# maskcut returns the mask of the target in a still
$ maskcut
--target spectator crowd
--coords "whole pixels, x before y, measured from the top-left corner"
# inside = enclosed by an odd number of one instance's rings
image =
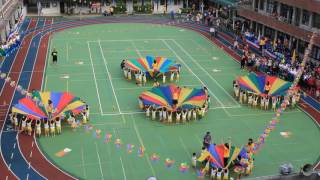
[[[190,11],[187,15],[187,21],[193,21],[193,22],[205,24],[210,27],[210,33],[212,37],[218,37],[218,30],[222,30],[233,31],[235,35],[233,46],[234,50],[241,52],[241,68],[246,68],[250,71],[258,71],[263,72],[269,75],[276,76],[287,81],[294,81],[301,63],[303,58],[298,55],[296,50],[297,48],[289,43],[289,39],[286,38],[282,39],[270,39],[269,37],[263,36],[246,29],[244,24],[239,21],[233,23],[227,15],[231,13],[228,8],[219,8],[208,7],[203,13],[195,11]],[[311,60],[306,63],[304,71],[299,82],[300,87],[305,90],[310,94],[320,101],[320,62],[313,60]]]

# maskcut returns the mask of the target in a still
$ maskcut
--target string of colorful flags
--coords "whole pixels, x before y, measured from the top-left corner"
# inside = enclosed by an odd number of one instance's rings
[[[0,79],[2,79],[6,82],[4,83],[9,83],[9,84],[12,88],[16,88],[16,90],[20,93],[22,94],[20,95],[26,95],[30,97],[33,95],[27,91],[29,90],[23,88],[21,85],[17,85],[15,81],[5,73],[0,71]],[[5,101],[4,103],[6,103]]]
[[[297,74],[287,94],[282,102],[280,107],[276,110],[275,114],[272,119],[264,130],[262,134],[258,137],[257,141],[254,145],[254,149],[253,149],[255,153],[260,150],[266,139],[269,135],[275,128],[278,123],[279,125],[281,115],[286,108],[287,102],[292,94],[297,93],[297,89],[296,86],[297,86],[302,75],[306,64],[309,59],[313,44],[314,44],[314,39],[317,34],[313,33],[310,39],[310,43],[309,43],[307,48],[305,51],[303,59],[298,69]]]
[[[103,137],[103,142],[106,143],[112,143],[112,141],[117,149],[121,149],[123,147],[123,143],[121,139],[119,138],[112,139],[113,135],[111,133],[107,133],[103,136],[102,132],[100,129],[96,129],[91,125],[85,125],[84,127],[84,131],[89,134],[91,131],[93,136],[93,137],[97,139],[102,139]],[[179,166],[179,171],[183,173],[185,173],[189,171],[189,166],[187,162],[181,162]],[[138,146],[137,149],[137,155],[141,158],[145,157],[145,152],[146,150],[144,146]],[[64,149],[60,151],[55,154],[57,157],[62,157],[66,155],[70,152],[72,151],[72,150],[68,148],[64,148]],[[175,161],[169,158],[165,158],[164,163],[165,167],[170,168],[175,164]],[[136,147],[134,144],[130,143],[126,144],[126,150],[128,154],[132,154],[134,150]],[[160,159],[160,155],[156,153],[152,153],[152,154],[149,158],[153,163],[157,163]]]

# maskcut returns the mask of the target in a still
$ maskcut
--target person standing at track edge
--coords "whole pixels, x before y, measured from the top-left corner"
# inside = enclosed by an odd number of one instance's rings
[[[247,60],[246,55],[242,55],[240,63],[241,67],[240,65],[240,69],[244,69],[245,68],[246,60]]]
[[[54,47],[52,52],[52,54],[51,52],[53,64],[57,64],[57,62],[58,58],[57,60],[58,56],[57,58],[58,53]]]

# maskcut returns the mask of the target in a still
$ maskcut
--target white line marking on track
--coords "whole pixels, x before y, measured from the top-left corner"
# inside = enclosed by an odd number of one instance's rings
[[[134,42],[135,41],[130,41],[132,45],[133,46],[135,51],[141,59],[142,58],[144,57],[142,55],[136,46]]]
[[[161,41],[175,54],[175,55],[185,66],[200,82],[203,86],[207,86],[206,85],[191,69],[184,61],[176,52],[177,51],[173,50],[171,46],[164,40]],[[208,87],[208,89],[211,94],[218,102],[222,107],[224,105],[211,90]],[[225,113],[229,116],[232,115],[224,109]]]
[[[110,70],[109,72],[108,64],[104,55],[103,50],[101,44],[101,43],[99,40],[98,42],[100,49],[101,54],[104,62],[108,77],[109,77],[110,84],[113,92],[114,96],[118,109],[119,113],[121,113],[120,105],[119,104],[115,90],[111,77]]]
[[[44,90],[46,91],[47,90],[47,86],[48,74],[45,78]]]
[[[123,39],[119,40],[103,40],[87,41],[87,42],[91,43],[106,42],[121,42],[136,41],[152,41],[167,40],[174,40],[172,39]]]
[[[120,160],[122,168],[124,179],[125,180],[127,179],[124,167],[123,162],[121,157],[120,156]]]
[[[228,97],[237,104],[240,104],[230,95],[231,94],[227,92],[224,87],[221,86],[220,83],[218,83],[216,79],[211,76],[210,73],[201,66],[190,54],[191,53],[189,53],[175,40],[171,40],[189,57],[196,65],[197,63],[197,66],[205,72],[209,77],[211,79],[218,85],[218,88],[219,86],[221,90],[223,90]]]
[[[102,179],[104,179],[103,171],[102,168],[101,161],[98,149],[97,143],[95,142],[96,151],[98,159],[99,165],[101,176]]]
[[[140,144],[144,149],[145,147],[145,146],[140,134],[140,133],[137,126],[135,122],[135,120],[131,114],[131,118],[133,121],[133,126],[135,131]],[[146,157],[146,160],[152,172],[152,175],[155,176],[156,176],[155,170],[154,169],[149,159],[149,156],[147,152],[145,153]]]
[[[69,82],[67,78],[66,83],[66,91],[69,92]]]
[[[125,87],[121,88],[120,86],[120,88],[116,88],[116,90],[131,90],[138,89],[136,90],[140,89],[138,90],[145,89],[150,89],[154,87],[155,86],[144,86],[140,87]],[[183,85],[184,88],[184,86],[187,87],[199,87],[202,85],[195,84],[193,85]]]
[[[102,113],[93,112],[91,113],[90,111],[90,114],[95,115],[110,116],[124,115],[128,115],[141,114],[146,113],[142,111],[129,111],[129,112],[113,113],[106,113],[100,114]],[[241,108],[240,104],[239,106],[221,106],[213,107],[209,108],[209,110],[222,109],[232,109]]]
[[[70,61],[69,60],[69,43],[67,41],[66,46],[66,62]]]
[[[81,147],[81,160],[82,164],[80,165],[82,165],[84,178],[85,180],[87,178],[86,171],[84,163],[84,156],[83,147]]]
[[[188,150],[181,137],[179,137],[180,144],[181,144],[183,148],[187,155],[187,156],[191,156],[191,154]]]
[[[99,93],[97,81],[94,68],[93,63],[91,51],[89,42],[87,43],[89,52],[89,56],[91,63],[92,70],[95,84],[96,90],[98,101],[99,106],[100,110],[100,113],[103,114],[102,106],[100,98],[100,94]]]

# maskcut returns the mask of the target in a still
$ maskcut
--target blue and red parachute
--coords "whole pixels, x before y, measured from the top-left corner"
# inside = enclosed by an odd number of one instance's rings
[[[144,105],[153,106],[157,108],[165,107],[168,110],[179,110],[184,109],[201,108],[204,104],[208,97],[204,89],[191,88],[183,87],[179,87],[173,84],[172,84],[165,86],[155,87],[150,90],[144,92],[140,95],[140,99],[141,99]],[[175,106],[173,102],[173,97],[176,92],[177,96],[177,103]]]
[[[282,95],[286,95],[287,92],[292,85],[292,83],[281,79],[274,76],[262,75],[259,76],[253,73],[249,73],[251,74],[244,76],[240,76],[237,80],[241,88],[248,91],[261,95],[278,96]],[[265,93],[264,89],[267,82],[271,85],[271,87],[267,95]]]
[[[173,62],[172,60],[162,57],[158,57],[146,56],[145,58],[131,59],[126,61],[125,63],[125,67],[126,67],[132,71],[140,71],[146,73],[146,75],[152,77],[156,77],[161,74],[165,74],[163,73],[178,71],[181,65]]]
[[[48,119],[48,100],[52,101],[53,109],[52,118],[57,117],[62,115],[66,115],[71,112],[76,113],[80,112],[80,111],[84,110],[85,106],[86,106],[84,102],[80,100],[80,98],[73,95],[73,94],[66,92],[34,92],[32,97],[26,97],[19,100],[18,104],[14,105],[12,109],[12,112],[20,114],[25,115],[32,119]]]

